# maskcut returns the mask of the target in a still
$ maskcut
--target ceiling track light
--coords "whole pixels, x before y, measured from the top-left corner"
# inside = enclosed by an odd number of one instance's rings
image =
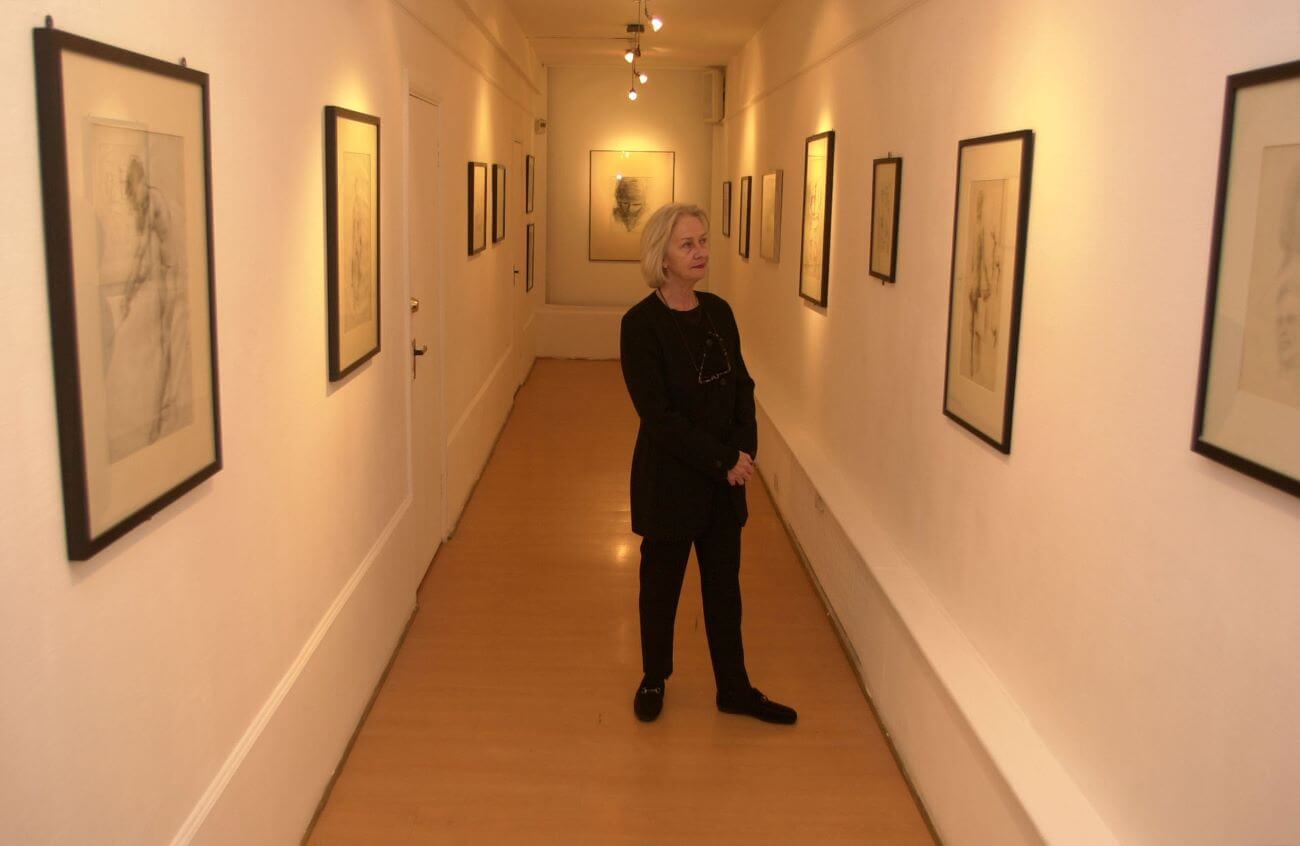
[[[635,85],[629,89],[627,96],[630,101],[635,101],[638,97],[638,93],[635,88]]]
[[[645,15],[649,20],[651,28],[655,32],[659,32],[662,28],[664,24],[662,18],[652,13],[647,3],[644,5],[643,10]]]

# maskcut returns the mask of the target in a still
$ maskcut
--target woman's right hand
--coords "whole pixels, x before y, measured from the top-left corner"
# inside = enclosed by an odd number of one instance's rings
[[[755,467],[754,461],[750,455],[744,451],[740,451],[738,461],[728,473],[727,478],[728,483],[732,485],[743,485],[747,483],[754,473]]]

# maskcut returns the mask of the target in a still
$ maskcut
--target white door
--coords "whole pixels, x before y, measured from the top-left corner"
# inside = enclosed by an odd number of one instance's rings
[[[515,385],[521,385],[526,377],[530,357],[525,342],[525,328],[528,312],[528,295],[526,291],[526,226],[530,222],[525,214],[525,177],[522,144],[518,141],[512,141],[512,160],[513,176],[507,178],[507,225],[508,239],[513,242],[512,253],[514,271],[513,275],[512,304],[513,348],[515,352]]]
[[[418,524],[418,560],[427,567],[443,538],[445,443],[442,414],[443,368],[441,306],[438,272],[438,105],[412,94],[409,98],[410,113],[409,162],[409,214],[407,240],[410,252],[411,362],[412,389],[411,412],[413,515]]]

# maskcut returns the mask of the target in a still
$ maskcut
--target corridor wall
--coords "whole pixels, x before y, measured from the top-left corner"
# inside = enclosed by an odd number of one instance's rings
[[[533,123],[544,107],[545,77],[504,4],[495,0],[319,0],[315,2],[16,0],[0,11],[5,124],[0,160],[10,177],[0,219],[0,245],[8,261],[0,313],[0,378],[7,400],[0,415],[0,585],[0,843],[286,843],[300,839],[415,604],[415,588],[430,562],[412,553],[416,536],[440,535],[445,527],[417,525],[410,515],[410,332],[405,228],[408,89],[440,102],[439,231],[410,235],[439,242],[444,319],[447,522],[453,522],[487,457],[532,352],[517,349],[509,240],[472,259],[465,252],[465,161],[510,162],[515,140],[545,169],[544,148],[533,147]],[[66,560],[46,289],[31,33],[48,12],[61,29],[210,73],[216,306],[224,470],[86,563]],[[382,118],[382,352],[343,381],[328,382],[326,359],[323,108],[336,104]]]
[[[549,116],[548,141],[548,218],[558,223],[550,229],[545,307],[539,314],[539,353],[552,357],[618,358],[618,321],[625,310],[648,293],[637,262],[589,261],[588,241],[590,206],[590,150],[654,150],[675,152],[675,200],[708,206],[713,157],[714,91],[721,78],[715,70],[649,70],[650,78],[635,103],[626,98],[633,78],[629,68],[555,66],[548,69]],[[715,249],[725,248],[719,226],[715,226]]]
[[[786,180],[780,264],[715,253],[714,285],[736,308],[763,416],[759,465],[840,622],[903,761],[945,843],[1300,843],[1293,793],[1300,780],[1300,734],[1292,715],[1299,697],[1300,501],[1190,452],[1226,75],[1296,59],[1300,9],[1293,2],[1068,4],[1027,0],[789,0],[728,66],[722,182],[781,166]],[[942,410],[957,144],[960,139],[1022,129],[1036,132],[1012,451],[1004,457],[945,417]],[[798,273],[804,137],[830,128],[837,132],[828,309],[799,299]],[[897,283],[884,285],[867,274],[871,160],[891,152],[904,160]]]

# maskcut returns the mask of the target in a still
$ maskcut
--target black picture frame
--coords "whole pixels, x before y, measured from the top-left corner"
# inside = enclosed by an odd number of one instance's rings
[[[58,433],[68,559],[86,561],[220,471],[223,467],[219,391],[213,234],[210,98],[208,74],[47,27],[33,32],[44,229]],[[155,368],[161,398],[145,445],[128,445],[132,462],[113,457],[120,418],[111,409],[115,380],[99,365],[113,360],[103,352],[99,333],[111,319],[116,344],[125,330],[133,297],[150,296],[153,304],[167,307],[174,320],[183,307],[188,323],[157,321],[172,341],[182,331],[191,381],[181,401],[192,404],[189,418],[179,420],[165,395],[172,392],[169,367]],[[126,236],[163,240],[167,230],[155,227],[156,216],[178,208],[191,220],[202,215],[203,244],[192,243],[193,227],[172,246],[184,257],[184,271],[139,268],[122,283],[105,282],[104,255],[96,252],[94,227],[73,219],[73,190],[80,205],[90,204],[99,226],[101,180],[108,146],[90,148],[100,129],[105,133],[136,133],[149,164],[113,170],[121,181],[111,189],[131,199],[144,184],[149,202],[127,206]],[[193,129],[189,145],[161,140],[166,128],[154,129],[151,120],[178,98],[188,99],[193,108],[165,115]],[[181,192],[178,206],[162,193],[178,174],[182,185],[201,186],[201,191]],[[92,111],[67,114],[70,89],[76,102],[94,99],[95,85],[103,89]],[[78,298],[97,298],[101,307],[81,310],[97,317],[78,322]],[[129,498],[111,490],[120,479],[137,489]],[[160,309],[135,309],[136,321],[153,319]],[[113,77],[131,78],[133,91],[119,91]],[[79,355],[102,356],[84,372]],[[155,276],[174,272],[171,290]],[[132,369],[123,372],[139,387],[140,373]],[[78,256],[97,256],[98,263],[78,262]],[[152,155],[156,144],[172,157]],[[168,365],[180,363],[179,355],[165,357]],[[156,452],[166,440],[168,457]],[[111,236],[99,235],[100,250]]]
[[[738,254],[743,258],[748,259],[750,255],[751,217],[752,207],[752,176],[743,176],[740,181],[740,196],[738,206]]]
[[[902,157],[892,156],[873,160],[872,199],[870,224],[869,265],[869,274],[883,282],[896,282],[903,167]]]
[[[732,229],[731,223],[732,207],[732,182],[729,180],[722,182],[722,233],[723,237],[730,238]]]
[[[380,352],[382,332],[381,283],[381,202],[380,119],[376,116],[332,105],[324,108],[326,234],[327,238],[326,287],[328,322],[328,371],[330,381],[341,381]],[[347,258],[353,258],[355,233],[342,231],[345,199],[340,193],[346,180],[340,180],[341,155],[345,152],[339,138],[340,126],[350,123],[363,128],[373,126],[373,190],[363,201],[373,213],[373,241],[362,248],[370,254],[361,258],[366,266],[358,272],[348,272],[350,285],[354,276],[369,276],[373,281],[373,294],[366,294],[373,318],[357,328],[366,332],[369,342],[358,348],[355,340],[345,344],[345,336],[355,337],[358,331],[345,329],[342,303],[346,285],[343,278],[344,247],[350,247]],[[356,198],[346,198],[355,216]],[[365,223],[368,235],[372,227]]]
[[[535,248],[535,223],[528,223],[526,229],[526,293],[533,290],[535,282],[534,268]]]
[[[943,414],[1001,453],[1010,454],[1018,354],[1019,334],[1031,192],[1034,139],[1033,130],[1021,130],[959,141],[953,233]],[[1010,282],[1008,314],[994,314],[995,326],[1007,325],[1005,353],[984,364],[985,341],[977,352],[975,336],[982,334],[975,325],[982,319],[974,313],[979,300],[989,300],[997,292],[999,305],[1006,281]],[[958,351],[955,332],[965,325],[965,319],[958,323],[958,284],[969,290],[988,293],[968,297],[959,304],[971,303],[970,352]],[[971,157],[996,148],[1002,151],[1003,164],[979,165],[990,173],[977,172]],[[997,196],[997,221],[986,221],[983,215],[985,191],[993,192],[992,184],[1001,181]],[[1017,185],[1010,200],[1015,203],[1015,219],[1013,227],[1006,227],[1006,181],[1011,179],[1012,161]],[[993,397],[981,407],[963,400],[967,393],[977,394],[985,387]],[[980,248],[958,255],[962,246],[969,246],[971,233],[979,226]],[[1007,229],[1015,232],[1015,242],[1007,252],[1003,246]],[[960,385],[954,378],[953,367],[969,368],[968,375],[959,373]],[[984,247],[992,242],[998,252],[985,258]],[[1013,261],[1008,279],[1003,277],[1006,257]],[[973,280],[966,273],[970,263],[979,265]],[[997,272],[997,279],[991,282],[980,275]],[[973,210],[967,206],[971,194],[977,194]],[[997,172],[1008,174],[1000,179],[987,177]],[[965,382],[982,387],[968,392]]]
[[[487,164],[483,162],[469,161],[467,171],[467,209],[468,255],[473,256],[485,250],[487,245],[488,231],[488,197],[489,185]],[[480,184],[476,189],[476,182]]]
[[[525,213],[530,214],[534,212],[535,184],[535,157],[530,154],[525,157]]]
[[[1294,496],[1300,496],[1300,463],[1294,459],[1294,444],[1300,441],[1300,295],[1300,244],[1279,234],[1278,227],[1293,234],[1300,212],[1300,118],[1294,111],[1296,90],[1300,87],[1300,59],[1227,76],[1205,309],[1191,447],[1195,453]],[[1238,95],[1249,89],[1250,99],[1242,103]]]
[[[801,225],[799,280],[799,293],[802,298],[824,309],[828,304],[834,177],[835,131],[828,130],[807,137],[805,141],[804,182]],[[824,175],[813,173],[814,145],[825,140],[825,158]],[[810,182],[810,176],[820,178],[820,191],[818,178]]]
[[[507,205],[506,182],[506,169],[504,165],[493,164],[492,168],[493,218],[493,229],[492,240],[495,245],[506,239],[506,221]]]

